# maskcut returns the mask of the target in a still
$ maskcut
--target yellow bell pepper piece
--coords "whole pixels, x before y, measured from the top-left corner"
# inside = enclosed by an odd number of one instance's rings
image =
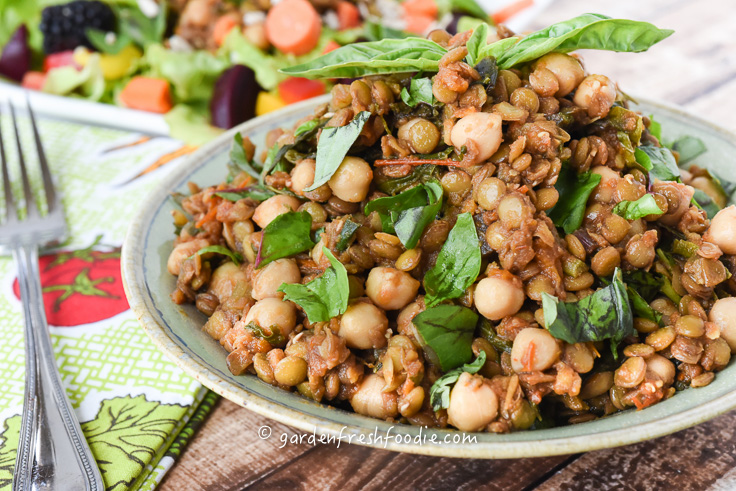
[[[128,72],[135,61],[142,57],[142,52],[136,47],[132,45],[128,45],[116,54],[100,54],[100,67],[104,77],[107,80],[115,80],[124,77]],[[82,67],[86,66],[90,58],[93,53],[85,47],[80,47],[74,50],[74,61]]]
[[[267,92],[260,92],[257,97],[255,113],[257,117],[286,106],[286,104],[278,95]]]

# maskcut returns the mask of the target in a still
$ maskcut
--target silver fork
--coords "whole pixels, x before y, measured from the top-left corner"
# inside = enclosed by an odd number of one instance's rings
[[[20,166],[21,194],[26,206],[26,216],[21,221],[17,213],[20,207],[14,200],[2,132],[0,127],[0,159],[2,163],[2,178],[6,209],[5,221],[0,228],[0,244],[11,250],[16,262],[25,323],[26,382],[19,444],[13,483],[14,491],[37,489],[65,489],[103,491],[105,486],[64,389],[55,360],[44,311],[38,261],[38,250],[40,246],[62,239],[66,234],[66,226],[60,199],[55,190],[33,113],[28,102],[28,107],[42,178],[43,189],[47,204],[47,211],[44,215],[37,205],[32,192],[22,148],[14,106],[10,105]]]

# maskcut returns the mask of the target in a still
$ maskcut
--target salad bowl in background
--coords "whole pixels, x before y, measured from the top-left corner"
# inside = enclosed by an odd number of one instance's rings
[[[226,175],[232,136],[237,131],[250,137],[259,149],[263,149],[266,134],[272,129],[293,126],[299,119],[312,113],[314,108],[329,99],[322,97],[296,104],[246,123],[224,134],[198,151],[165,178],[158,188],[144,201],[128,232],[122,251],[123,278],[129,302],[144,329],[160,349],[190,375],[220,395],[252,411],[308,432],[390,450],[440,456],[475,458],[518,458],[574,453],[629,444],[665,435],[703,422],[736,407],[736,364],[732,363],[709,386],[680,392],[673,397],[640,411],[629,410],[604,418],[576,425],[504,434],[477,433],[469,440],[456,430],[427,429],[378,420],[309,400],[265,383],[253,375],[233,376],[227,368],[223,348],[201,329],[206,319],[193,305],[178,306],[169,299],[177,278],[167,273],[166,262],[175,235],[170,212],[175,206],[169,195],[175,191],[186,192],[189,180],[204,185],[216,184]],[[699,159],[718,174],[730,175],[730,163],[736,151],[736,136],[702,119],[671,106],[641,98],[632,108],[657,118],[668,140],[689,134],[702,139],[709,151]],[[401,435],[400,440],[395,438],[376,440],[373,435]]]

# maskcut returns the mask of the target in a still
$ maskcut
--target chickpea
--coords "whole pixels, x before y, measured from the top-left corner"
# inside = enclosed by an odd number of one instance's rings
[[[368,193],[373,177],[373,173],[369,164],[364,160],[360,158],[347,156],[343,160],[341,164],[328,182],[330,188],[335,196],[344,201],[351,203],[358,203],[365,199]]]
[[[252,219],[260,228],[264,228],[279,215],[298,209],[301,203],[298,199],[292,196],[282,195],[277,195],[271,197],[259,204],[254,213]]]
[[[486,210],[493,210],[506,192],[506,183],[495,177],[485,179],[479,184],[475,193],[475,199],[481,207]]]
[[[509,229],[515,229],[520,227],[523,223],[525,217],[529,215],[529,211],[520,196],[514,194],[510,194],[503,197],[498,204],[498,215],[500,220],[505,227]]]
[[[557,341],[549,332],[544,329],[536,328],[525,328],[518,333],[513,343],[511,355],[511,364],[513,369],[516,373],[535,371],[543,371],[551,367],[559,358],[561,354],[561,350]]]
[[[197,252],[201,249],[210,245],[208,241],[204,239],[195,239],[190,241],[178,244],[171,252],[167,261],[167,269],[170,274],[178,276],[181,270],[181,264],[188,258]]]
[[[501,115],[482,112],[478,112],[466,116],[462,118],[456,123],[451,132],[451,141],[453,146],[460,148],[465,145],[468,140],[472,140],[478,148],[478,156],[474,159],[473,164],[477,164],[488,159],[497,151],[501,144],[503,139],[502,130],[502,120]]]
[[[300,196],[304,196],[304,189],[312,185],[314,181],[316,165],[316,162],[312,159],[305,159],[298,163],[294,168],[291,174],[291,182],[290,189]]]
[[[716,301],[710,311],[709,316],[710,321],[715,323],[720,329],[720,337],[726,341],[730,347],[732,352],[736,352],[736,297],[726,297]]]
[[[649,356],[646,360],[646,377],[650,379],[661,380],[665,385],[670,385],[674,382],[675,374],[675,366],[669,359],[657,354]]]
[[[416,296],[421,283],[415,279],[408,273],[393,268],[383,267],[375,267],[370,272],[366,281],[365,287],[367,296],[378,306],[386,310],[397,310],[402,308],[409,304]]]
[[[252,295],[255,300],[260,300],[271,297],[278,298],[283,298],[283,293],[276,290],[284,283],[289,284],[301,283],[301,274],[295,259],[279,259],[268,264],[262,269],[257,271],[254,278]]]
[[[450,394],[450,402],[447,410],[448,418],[448,423],[465,432],[472,432],[481,430],[496,418],[498,411],[498,399],[492,388],[486,384],[481,376],[475,376],[463,371]]]
[[[500,276],[483,278],[477,285],[474,294],[474,302],[477,309],[482,315],[490,320],[498,320],[516,313],[521,309],[525,299],[524,291],[519,281],[515,278],[505,278]]]
[[[409,144],[410,148],[415,152],[424,154],[431,153],[435,148],[439,142],[440,138],[440,133],[437,127],[429,121],[423,118],[414,118],[403,125],[398,129],[398,138]]]
[[[388,321],[383,311],[374,305],[362,302],[350,305],[342,316],[338,333],[338,336],[345,339],[347,346],[351,348],[364,349],[381,348],[387,345],[387,341],[385,336],[388,328]]]
[[[279,384],[287,386],[296,386],[307,378],[307,362],[302,358],[295,356],[287,356],[277,363],[273,370],[273,375],[275,379]]]
[[[281,335],[287,337],[293,330],[296,325],[296,308],[293,303],[276,298],[266,298],[257,302],[248,312],[244,321],[246,325],[253,322],[262,328],[278,327]]]
[[[719,211],[711,221],[710,227],[706,233],[704,239],[715,244],[726,254],[732,255],[736,253],[736,206],[732,205]]]
[[[580,84],[584,77],[584,70],[578,60],[566,54],[558,53],[549,53],[538,60],[533,64],[534,70],[544,68],[552,72],[557,79],[559,86],[558,90],[554,95],[557,97],[562,97],[570,93]]]
[[[579,85],[573,99],[576,105],[587,110],[590,117],[602,118],[606,116],[616,99],[616,89],[614,84],[608,77],[601,75],[588,75]]]
[[[398,406],[396,392],[382,392],[386,384],[382,376],[375,374],[368,374],[363,380],[358,387],[357,391],[353,394],[350,400],[351,405],[356,413],[376,418],[384,419],[394,417],[398,414]]]
[[[617,173],[608,167],[602,165],[593,167],[591,170],[592,174],[597,174],[601,176],[601,181],[593,190],[592,196],[595,201],[601,203],[609,203],[613,200],[615,191],[620,177]]]

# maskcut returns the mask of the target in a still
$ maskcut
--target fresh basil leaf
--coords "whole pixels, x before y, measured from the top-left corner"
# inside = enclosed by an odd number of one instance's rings
[[[632,270],[623,273],[623,280],[626,285],[636,290],[646,302],[651,302],[659,294],[662,287],[662,280],[653,274],[643,270]]]
[[[588,199],[593,190],[601,182],[601,175],[588,172],[580,174],[570,167],[563,165],[560,171],[555,187],[560,195],[558,201],[552,209],[547,212],[548,217],[559,227],[563,228],[566,234],[571,234],[581,226]]]
[[[449,407],[451,390],[453,385],[457,382],[461,374],[465,372],[472,374],[476,373],[484,366],[486,359],[486,355],[484,351],[480,351],[479,355],[472,363],[466,364],[445,374],[434,382],[430,389],[430,402],[435,412]]]
[[[324,271],[322,275],[304,285],[300,284],[282,284],[277,291],[285,293],[284,300],[293,301],[303,309],[311,323],[328,321],[332,318],[344,313],[347,308],[350,290],[348,276],[345,268],[326,247],[322,247],[323,252],[329,260],[331,266]]]
[[[431,164],[415,165],[411,172],[404,177],[394,178],[389,178],[380,173],[373,178],[376,186],[380,191],[393,196],[398,194],[420,184],[424,184],[434,180],[439,179],[439,166]],[[449,147],[451,153],[454,147]]]
[[[660,215],[664,213],[657,204],[652,194],[646,194],[635,201],[622,201],[616,204],[613,209],[614,213],[627,219],[628,220],[634,220],[651,215]]]
[[[192,258],[196,255],[202,255],[212,253],[224,255],[228,257],[238,266],[243,260],[242,256],[237,252],[233,251],[226,247],[218,245],[212,245],[203,248],[199,250],[188,258]]]
[[[316,136],[317,132],[328,122],[320,119],[318,123],[296,135],[293,143],[284,145],[280,147],[275,143],[269,150],[259,178],[262,185],[266,176],[275,170],[287,170],[290,164],[288,157],[291,152],[300,150],[310,152],[307,142]]]
[[[713,199],[706,193],[700,189],[695,189],[693,200],[697,206],[705,211],[709,219],[712,219],[721,209],[721,207],[713,201]]]
[[[293,255],[311,249],[315,244],[310,237],[312,219],[308,212],[288,212],[279,215],[263,229],[261,242],[255,263],[255,268],[260,268],[275,260]]]
[[[108,33],[95,28],[87,28],[85,31],[85,35],[95,49],[102,53],[113,55],[117,54],[132,43],[132,39],[124,33],[116,34],[114,39],[112,42],[108,42]]]
[[[478,26],[484,23],[484,21],[480,19],[474,17],[466,16],[462,16],[458,19],[457,26],[457,33],[464,32],[470,30],[474,30]]]
[[[434,96],[432,90],[432,81],[428,78],[421,78],[417,79],[412,79],[410,85],[408,92],[405,86],[399,94],[404,102],[411,107],[415,107],[418,103],[424,103],[430,105],[430,106],[434,104]]]
[[[480,336],[486,339],[497,351],[502,352],[511,353],[513,345],[511,341],[499,337],[492,323],[487,319],[481,316],[479,329],[480,333]]]
[[[335,246],[338,251],[345,251],[348,247],[350,243],[351,238],[355,235],[355,232],[360,228],[360,224],[356,223],[349,219],[346,219],[344,223],[342,228],[339,233],[337,242]]]
[[[243,136],[239,133],[235,133],[229,156],[230,158],[230,162],[236,165],[240,170],[244,171],[254,178],[258,179],[260,176],[260,170],[256,168],[256,165],[247,158],[243,144]]]
[[[672,153],[667,147],[656,147],[652,145],[643,145],[635,149],[635,156],[636,160],[643,168],[649,172],[650,179],[652,182],[656,179],[663,181],[680,181],[680,171]]]
[[[379,212],[385,233],[395,233],[405,247],[410,250],[416,246],[426,226],[433,221],[441,209],[442,205],[443,191],[441,185],[435,181],[416,186],[395,196],[379,198],[368,203],[364,209],[366,216],[374,211]]]
[[[315,118],[301,124],[294,132],[294,136],[298,136],[302,134],[310,131],[319,126],[321,122],[319,118]]]
[[[671,148],[679,153],[679,165],[681,166],[686,164],[693,160],[707,151],[707,148],[701,139],[693,136],[684,136],[672,142]]]
[[[489,28],[488,24],[482,23],[474,28],[473,33],[466,43],[466,47],[468,51],[467,61],[470,66],[475,66],[481,58],[481,49],[487,45],[488,30]]]
[[[654,310],[635,289],[630,286],[627,286],[627,291],[632,307],[634,314],[638,317],[644,318],[660,324],[662,319],[662,315]]]
[[[232,202],[236,202],[245,198],[251,198],[257,201],[263,201],[277,194],[276,193],[265,187],[258,185],[252,185],[244,188],[219,191],[214,194]]]
[[[456,223],[442,247],[433,268],[426,273],[424,279],[424,287],[426,292],[425,301],[427,307],[432,307],[444,300],[460,297],[471,286],[478,276],[481,266],[481,252],[476,229],[471,213],[458,214]]]
[[[585,14],[571,19],[557,23],[523,37],[518,43],[506,49],[496,57],[500,68],[507,69],[519,64],[531,61],[551,52],[565,53],[581,49],[593,49],[624,52],[639,52],[644,51],[671,35],[675,31],[658,28],[650,23],[623,19],[614,19],[598,14]],[[488,52],[494,52],[493,47]]]
[[[478,320],[478,315],[469,308],[455,305],[439,305],[419,313],[412,321],[415,326],[425,353],[429,360],[446,372],[458,367],[469,361],[473,355],[471,347],[473,336]]]
[[[650,123],[649,132],[661,142],[662,140],[662,131],[661,124],[655,120],[654,115],[649,115]]]
[[[304,190],[310,191],[315,189],[327,182],[337,170],[353,144],[357,139],[361,132],[371,113],[366,111],[362,111],[355,116],[352,121],[345,126],[324,128],[319,138],[317,147],[315,176],[314,183]]]
[[[611,284],[578,301],[569,303],[561,302],[555,297],[543,292],[542,300],[545,324],[547,329],[554,337],[570,343],[610,340],[613,356],[618,359],[617,346],[625,337],[636,334],[633,324],[633,316],[626,287],[621,279],[621,271],[617,268],[614,273]]]
[[[448,51],[433,41],[416,37],[411,37],[404,39],[387,39],[364,43],[356,43],[341,47],[308,62],[291,67],[281,68],[281,72],[291,76],[310,78],[355,78],[370,75],[416,72],[438,72],[439,60]]]

